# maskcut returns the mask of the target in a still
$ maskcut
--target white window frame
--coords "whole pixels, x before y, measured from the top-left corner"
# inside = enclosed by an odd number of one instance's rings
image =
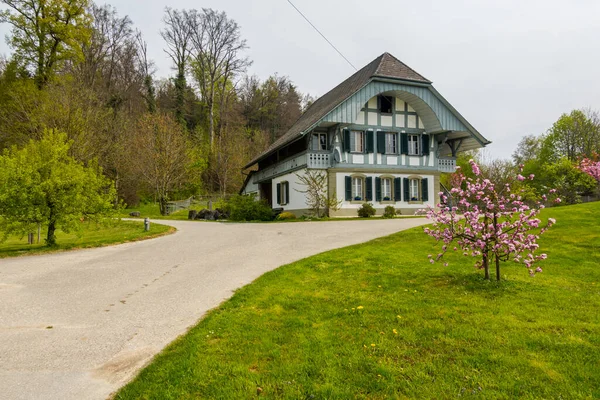
[[[409,196],[410,202],[420,202],[422,201],[421,190],[421,179],[413,178],[412,177],[409,181]]]
[[[398,152],[398,136],[396,133],[392,132],[386,132],[385,135],[385,153],[388,154],[397,154]]]
[[[352,179],[352,201],[364,201],[365,197],[365,178],[363,177],[357,176],[353,176]],[[357,197],[361,197],[358,200]]]
[[[353,145],[351,149],[352,154],[353,153],[361,153],[361,154],[365,152],[365,132],[363,131],[352,131],[351,133],[353,136]]]
[[[408,137],[408,154],[411,155],[419,155],[421,154],[420,147],[421,147],[420,140],[420,135],[416,134],[409,134]]]
[[[325,133],[313,133],[312,136],[311,146],[311,150],[316,151],[326,151],[328,146],[327,139],[327,134]]]
[[[281,202],[278,204],[282,205],[286,205],[289,203],[289,199],[287,198],[287,194],[288,190],[285,189],[289,188],[289,182],[287,181],[284,181],[280,182],[280,198]]]
[[[393,200],[392,193],[393,189],[392,191],[393,182],[392,178],[381,178],[381,197],[382,201],[391,201]],[[385,200],[386,197],[388,197],[388,200]]]

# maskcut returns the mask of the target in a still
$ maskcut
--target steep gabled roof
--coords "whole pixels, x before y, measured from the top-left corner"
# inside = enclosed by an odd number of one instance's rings
[[[364,86],[374,77],[390,78],[427,84],[431,84],[431,82],[390,54],[386,52],[358,71],[340,84],[318,99],[307,109],[287,132],[277,140],[266,150],[248,164],[243,168],[248,168],[272,153],[281,147],[301,137],[304,132],[315,124],[341,103],[359,90]]]

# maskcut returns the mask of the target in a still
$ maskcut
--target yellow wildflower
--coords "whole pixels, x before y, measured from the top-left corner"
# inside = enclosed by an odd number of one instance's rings
[[[357,309],[360,310],[364,308],[363,306],[358,306]]]
[[[371,344],[371,347],[375,347],[376,345],[375,344]]]
[[[395,334],[399,334],[398,333],[396,329],[393,329],[393,333]]]

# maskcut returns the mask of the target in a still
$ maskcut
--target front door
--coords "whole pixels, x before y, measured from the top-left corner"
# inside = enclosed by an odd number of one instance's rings
[[[273,207],[272,200],[272,183],[271,181],[263,183],[260,183],[260,192],[261,200],[266,200],[269,205],[269,206]]]

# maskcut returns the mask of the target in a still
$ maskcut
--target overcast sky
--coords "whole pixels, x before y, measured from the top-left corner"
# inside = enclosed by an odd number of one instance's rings
[[[488,148],[492,156],[508,158],[523,135],[543,133],[564,113],[576,108],[590,107],[600,111],[600,0],[506,0],[496,1],[474,0],[384,0],[380,1],[350,0],[291,0],[338,48],[359,69],[386,51],[392,54],[433,82],[438,91],[477,129],[494,143]],[[167,2],[155,0],[110,0],[122,16],[128,14],[149,43],[149,51],[158,69],[158,77],[171,75],[170,63],[163,52],[163,42],[158,34],[165,5],[175,8],[211,8],[224,11],[240,24],[242,34],[249,46],[248,55],[254,62],[249,71],[263,79],[274,73],[289,76],[301,92],[317,96],[322,95],[353,73],[353,69],[308,25],[286,0],[171,0]],[[0,54],[10,53],[7,44],[0,40]],[[0,25],[1,36],[8,32],[8,26]]]

